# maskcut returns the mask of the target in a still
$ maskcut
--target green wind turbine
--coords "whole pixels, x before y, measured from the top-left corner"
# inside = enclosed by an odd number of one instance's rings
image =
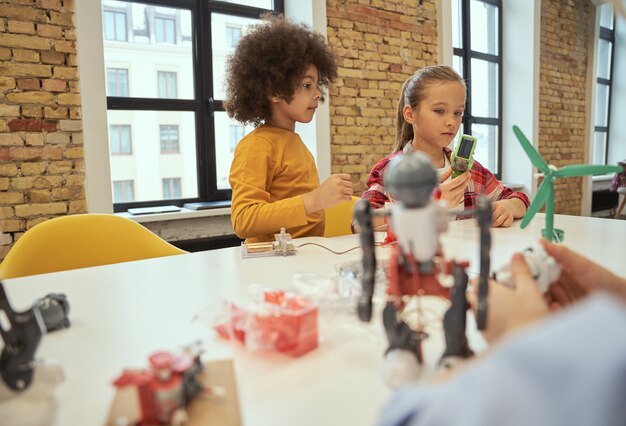
[[[513,130],[523,148],[533,165],[538,168],[543,175],[543,179],[535,197],[529,207],[521,223],[521,228],[525,228],[530,222],[539,209],[545,204],[545,219],[546,223],[545,227],[542,231],[542,237],[552,242],[562,242],[564,237],[564,232],[559,229],[554,229],[554,180],[559,178],[585,176],[586,175],[599,175],[614,172],[620,172],[624,169],[620,166],[602,165],[568,165],[558,168],[553,165],[548,165],[518,127],[514,125]]]

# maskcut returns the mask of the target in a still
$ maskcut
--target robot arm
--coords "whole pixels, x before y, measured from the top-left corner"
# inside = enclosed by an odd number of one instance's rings
[[[363,253],[362,262],[363,262],[362,291],[357,307],[359,318],[363,321],[370,321],[372,314],[372,299],[373,295],[375,278],[376,262],[374,243],[374,232],[372,222],[372,212],[371,207],[368,201],[364,199],[359,199],[356,204],[354,210],[355,219],[361,230],[360,235],[360,241]]]
[[[485,330],[487,323],[487,301],[489,285],[490,261],[490,256],[491,238],[490,229],[492,217],[491,202],[488,197],[482,196],[477,199],[476,215],[480,230],[480,270],[478,284],[478,296],[476,317],[477,327],[478,330]]]
[[[33,363],[34,355],[42,336],[45,332],[45,324],[38,308],[34,307],[22,312],[14,312],[8,300],[3,286],[0,281],[0,326],[0,330],[5,346],[0,356],[0,374],[3,380],[9,388],[19,391],[26,389],[30,384],[33,378]]]

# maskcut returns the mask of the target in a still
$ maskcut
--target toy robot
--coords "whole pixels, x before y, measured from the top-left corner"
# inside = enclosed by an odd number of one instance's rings
[[[33,358],[45,331],[69,326],[67,315],[69,308],[64,295],[56,294],[39,299],[27,311],[15,312],[9,302],[2,283],[0,281],[0,334],[4,343],[0,360],[0,424],[7,424],[23,426],[38,426],[51,423],[55,417],[57,408],[53,391],[63,380],[63,371],[60,364]]]
[[[372,215],[379,214],[388,215],[390,228],[398,241],[391,248],[388,276],[387,300],[383,313],[383,321],[389,344],[386,354],[386,382],[393,386],[412,380],[423,361],[422,342],[427,336],[422,319],[418,317],[418,325],[411,327],[403,318],[403,310],[412,299],[427,295],[443,297],[452,303],[443,318],[446,346],[440,365],[451,366],[451,360],[469,358],[473,353],[469,346],[465,335],[467,303],[465,295],[468,279],[466,270],[469,262],[445,260],[440,250],[439,235],[447,229],[447,208],[432,196],[438,184],[438,176],[429,159],[423,153],[415,152],[396,157],[391,161],[384,176],[385,186],[395,201],[387,213],[372,210],[367,200],[359,200],[355,207],[355,218],[361,229],[360,237],[363,254],[362,294],[357,307],[359,318],[364,321],[371,320],[375,265],[374,236],[372,224]],[[489,200],[481,197],[475,212],[481,228],[481,276],[479,292],[479,328],[484,327],[486,316],[486,303],[489,262],[491,207]],[[443,285],[452,280],[454,285]]]

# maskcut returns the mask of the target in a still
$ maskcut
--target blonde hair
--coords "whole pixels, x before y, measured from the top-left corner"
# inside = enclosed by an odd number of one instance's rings
[[[414,138],[413,126],[405,120],[403,112],[405,106],[408,105],[412,109],[418,107],[424,97],[425,92],[431,85],[442,82],[460,82],[465,89],[465,83],[462,77],[451,67],[444,65],[426,66],[414,73],[403,85],[398,103],[396,121],[396,136],[393,148],[393,153],[402,150],[406,144]]]

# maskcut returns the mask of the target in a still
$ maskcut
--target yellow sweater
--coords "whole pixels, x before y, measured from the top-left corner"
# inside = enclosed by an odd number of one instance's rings
[[[229,177],[232,193],[231,221],[236,234],[248,242],[272,241],[282,226],[294,237],[309,236],[322,236],[324,231],[324,210],[316,212],[307,217],[302,195],[319,187],[319,179],[314,159],[310,152],[297,134],[280,128],[262,125],[247,135],[237,144]]]

